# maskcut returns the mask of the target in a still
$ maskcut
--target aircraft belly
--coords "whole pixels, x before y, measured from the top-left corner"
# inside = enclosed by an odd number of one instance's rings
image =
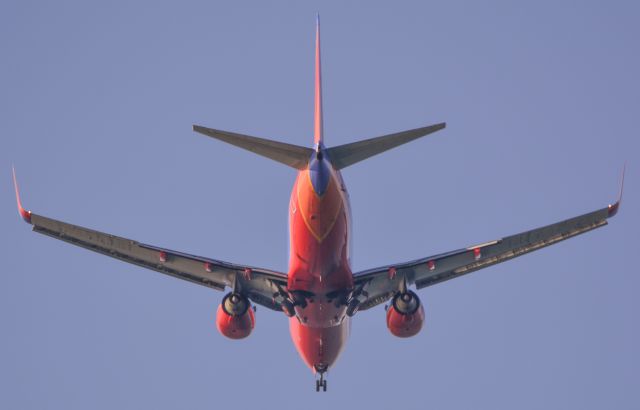
[[[319,196],[314,187],[319,187],[317,175],[311,175],[309,170],[300,171],[293,188],[289,208],[290,256],[288,278],[288,290],[296,302],[295,311],[296,315],[290,319],[291,336],[298,351],[305,363],[313,369],[320,368],[327,368],[333,364],[342,350],[348,336],[350,320],[346,315],[346,303],[353,286],[353,278],[349,261],[349,238],[350,220],[348,199],[340,174],[330,169]]]
[[[290,333],[297,350],[304,361],[312,370],[318,367],[330,368],[334,364],[344,347],[349,334],[350,326],[350,318],[346,318],[340,325],[327,328],[313,328],[302,324],[293,316],[290,320]]]
[[[353,279],[349,264],[348,235],[349,227],[346,197],[340,189],[341,185],[333,174],[322,196],[316,194],[306,171],[300,172],[293,189],[290,206],[290,260],[288,286],[289,292],[297,292],[304,297],[305,302],[296,306],[296,313],[302,324],[313,327],[329,327],[339,325],[345,317],[346,309],[346,299],[353,286]]]

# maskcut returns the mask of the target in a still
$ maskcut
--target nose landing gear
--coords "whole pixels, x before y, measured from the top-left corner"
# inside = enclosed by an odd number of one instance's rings
[[[324,380],[323,376],[325,375],[321,373],[320,378],[321,379],[316,380],[316,391],[319,392],[321,388],[323,392],[326,392],[327,388],[327,380]]]
[[[319,379],[316,380],[316,392],[322,391],[325,392],[327,391],[327,380],[324,379],[324,376],[328,368],[326,365],[314,365],[317,374],[319,374]]]

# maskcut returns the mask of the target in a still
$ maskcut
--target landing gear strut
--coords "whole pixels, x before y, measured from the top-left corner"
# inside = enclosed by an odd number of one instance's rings
[[[316,391],[319,392],[322,387],[322,392],[326,392],[327,388],[327,380],[324,380],[324,373],[321,373],[320,378],[321,379],[316,380]]]
[[[317,365],[315,366],[316,372],[321,376],[316,381],[316,391],[318,392],[322,389],[323,393],[327,391],[327,380],[324,379],[324,375],[327,370],[327,366],[323,365]]]

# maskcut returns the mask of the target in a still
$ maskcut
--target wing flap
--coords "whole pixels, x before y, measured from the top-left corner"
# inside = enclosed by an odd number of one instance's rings
[[[36,214],[32,214],[33,231],[70,243],[77,246],[162,273],[218,290],[222,290],[231,283],[226,272],[221,275],[217,275],[207,272],[204,268],[204,264],[182,257],[168,257],[165,262],[161,262],[159,252],[144,247],[135,241],[96,231],[44,217]]]
[[[287,284],[287,278],[285,274],[265,269],[239,265],[144,244],[136,241],[71,224],[31,213],[31,222],[34,231],[101,254],[203,286],[222,291],[227,287],[239,287],[256,303],[274,310],[282,310],[275,298]]]
[[[359,310],[364,310],[385,302],[397,292],[401,282],[406,278],[410,284],[415,284],[418,289],[434,285],[514,258],[607,225],[607,219],[615,215],[619,205],[619,201],[613,205],[563,221],[496,240],[445,253],[398,264],[385,266],[357,273],[353,276],[358,296],[362,299]]]
[[[18,211],[23,220],[32,225],[33,231],[105,255],[136,265],[197,284],[222,291],[229,287],[244,294],[256,303],[273,310],[282,311],[281,304],[286,295],[287,279],[286,274],[270,270],[243,265],[239,265],[162,248],[75,225],[32,213],[22,207],[14,169],[13,174]]]
[[[429,271],[428,265],[421,269],[416,268],[415,279],[415,286],[419,289],[461,276],[486,267],[500,263],[590,231],[609,224],[606,220],[607,208],[541,228],[504,238],[484,247],[471,247],[466,249],[458,254],[439,261],[434,261],[435,266],[444,265],[441,272]],[[480,256],[475,256],[478,251]]]

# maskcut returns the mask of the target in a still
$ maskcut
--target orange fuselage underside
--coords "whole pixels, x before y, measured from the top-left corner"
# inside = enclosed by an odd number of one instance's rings
[[[349,256],[350,212],[348,195],[339,171],[330,169],[328,182],[322,196],[316,192],[309,170],[303,170],[299,172],[292,190],[289,208],[290,257],[288,276],[288,291],[303,291],[308,295],[306,307],[296,306],[296,315],[290,319],[291,336],[298,351],[308,366],[330,366],[335,362],[347,339],[350,324],[345,305],[340,298],[354,288]]]

